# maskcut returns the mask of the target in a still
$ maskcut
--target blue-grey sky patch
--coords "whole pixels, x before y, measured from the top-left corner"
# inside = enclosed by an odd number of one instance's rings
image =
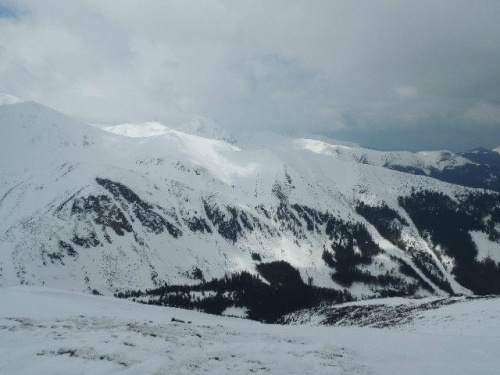
[[[16,10],[12,5],[2,1],[0,1],[0,18],[16,18],[18,14]]]

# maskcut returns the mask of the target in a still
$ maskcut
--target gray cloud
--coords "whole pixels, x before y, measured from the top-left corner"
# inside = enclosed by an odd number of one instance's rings
[[[493,146],[500,144],[500,22],[500,2],[496,1],[328,1],[222,1],[162,0],[141,2],[125,0],[111,1],[18,0],[1,2],[7,17],[0,17],[0,91],[41,102],[89,122],[111,122],[158,120],[175,124],[200,116],[209,117],[229,128],[293,130],[297,129],[350,138],[374,147],[418,149],[444,148],[457,149],[480,145]],[[405,134],[420,134],[413,142],[405,142]]]

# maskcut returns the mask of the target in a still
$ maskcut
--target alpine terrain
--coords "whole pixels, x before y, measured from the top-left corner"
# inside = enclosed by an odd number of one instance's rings
[[[380,152],[318,139],[287,137],[268,133],[234,136],[203,118],[179,128],[170,128],[158,123],[90,126],[35,102],[22,102],[6,95],[0,107],[0,286],[31,285],[116,296],[146,303],[192,308],[211,313],[236,315],[270,322],[301,309],[368,298],[400,296],[437,297],[500,294],[500,153],[481,149],[461,154],[449,152]]]

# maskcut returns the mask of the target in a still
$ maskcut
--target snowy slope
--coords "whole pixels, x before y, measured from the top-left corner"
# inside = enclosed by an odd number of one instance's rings
[[[398,199],[419,191],[439,193],[455,202],[476,191],[426,177],[396,172],[380,166],[382,159],[370,166],[355,158],[343,148],[312,140],[268,136],[266,147],[248,147],[167,128],[153,123],[146,133],[138,134],[135,126],[124,126],[106,131],[84,124],[36,103],[21,103],[0,107],[0,246],[0,285],[33,284],[83,291],[97,290],[107,294],[120,290],[153,288],[164,282],[194,284],[200,282],[192,274],[198,268],[206,281],[243,271],[256,275],[257,253],[263,262],[285,261],[300,272],[301,279],[317,286],[338,289],[347,288],[356,297],[380,296],[388,292],[421,295],[470,292],[456,281],[452,272],[455,259],[414,224]],[[341,284],[332,277],[336,270],[325,262],[325,252],[337,257],[346,246],[356,254],[366,256],[356,267],[356,281]],[[389,224],[398,228],[398,241],[384,237],[379,228],[356,211],[360,201],[375,208],[385,204],[398,217]],[[496,243],[495,215],[480,211],[485,233],[492,233],[492,242]],[[435,154],[424,160],[440,165],[441,159]],[[396,157],[411,165],[409,154]],[[366,149],[373,161],[382,157]],[[368,254],[370,246],[378,248],[374,254]],[[464,163],[459,158],[446,162]]]
[[[345,160],[349,160],[399,171],[419,175],[425,175],[443,181],[468,187],[483,188],[500,191],[500,158],[498,153],[484,148],[479,148],[468,152],[456,153],[448,151],[416,152],[384,152],[366,149],[353,145],[338,143],[313,137],[314,138],[301,138],[296,141],[300,147],[306,147],[313,152],[327,155]]]
[[[129,137],[140,138],[163,135],[168,133],[173,130],[200,136],[204,138],[220,140],[233,144],[237,141],[226,130],[210,119],[199,117],[192,121],[176,127],[169,127],[157,121],[140,123],[130,123],[115,125],[94,124],[96,127],[115,134]]]
[[[229,132],[214,121],[204,117],[198,117],[192,121],[181,125],[176,129],[190,134],[197,135],[206,138],[221,140],[227,142],[234,145],[237,141]]]
[[[312,139],[298,139],[297,144],[314,152],[320,154],[335,156],[343,160],[354,160],[358,162],[376,166],[381,166],[392,169],[399,168],[410,168],[420,170],[427,175],[430,175],[433,169],[441,171],[446,168],[453,168],[470,164],[474,164],[469,160],[451,152],[447,151],[417,152],[418,153],[406,152],[385,152],[366,149],[359,147],[332,144],[324,141]]]
[[[350,327],[346,328],[330,327],[267,325],[241,319],[217,317],[179,309],[148,306],[107,298],[32,287],[0,288],[0,374],[7,374],[123,374],[241,374],[245,373],[272,374],[443,374],[497,374],[500,363],[498,352],[500,345],[499,317],[500,307],[498,299],[455,304],[434,310],[410,327],[396,330]],[[173,322],[172,317],[186,322]]]
[[[18,98],[14,96],[8,94],[2,93],[0,93],[0,105],[8,105],[21,103],[22,101]]]
[[[164,125],[158,122],[147,122],[143,123],[131,123],[115,125],[111,126],[95,124],[94,126],[114,134],[121,135],[129,137],[137,138],[141,138],[162,135],[167,133],[170,129]]]
[[[352,302],[330,306],[323,306],[312,309],[306,309],[292,313],[284,317],[282,321],[289,324],[323,325],[341,327],[365,327],[417,331],[423,333],[457,334],[475,336],[499,335],[500,332],[494,318],[500,314],[500,300],[499,296],[475,297],[461,297],[438,298],[434,297],[419,299],[394,298]]]

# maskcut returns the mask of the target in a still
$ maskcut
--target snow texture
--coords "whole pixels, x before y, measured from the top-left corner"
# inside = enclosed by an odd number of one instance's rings
[[[0,288],[0,374],[18,375],[39,374],[245,374],[249,373],[266,374],[438,374],[442,375],[479,374],[497,374],[500,363],[500,329],[497,323],[500,316],[500,299],[481,300],[454,304],[426,312],[409,327],[402,326],[397,329],[385,329],[346,327],[266,325],[242,319],[212,316],[190,311],[142,305],[106,297],[99,297],[35,287]]]

